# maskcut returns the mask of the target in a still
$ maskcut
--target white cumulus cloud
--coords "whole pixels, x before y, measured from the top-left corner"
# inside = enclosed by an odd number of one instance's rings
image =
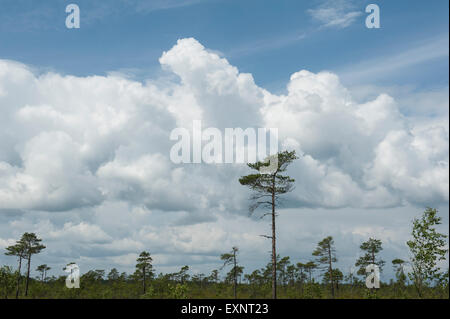
[[[366,207],[400,205],[406,201],[422,204],[448,202],[448,121],[415,124],[402,114],[393,98],[385,93],[361,104],[354,101],[351,93],[341,84],[337,75],[328,72],[314,73],[303,70],[292,74],[286,95],[275,95],[256,85],[250,74],[241,73],[225,59],[209,51],[193,38],[181,40],[160,58],[162,66],[179,77],[181,82],[136,82],[116,75],[83,77],[65,76],[52,73],[36,75],[23,65],[8,61],[0,61],[0,78],[2,118],[0,168],[0,201],[2,208],[60,211],[86,206],[94,206],[109,200],[123,200],[135,204],[145,204],[149,208],[176,211],[234,210],[246,206],[235,179],[246,171],[244,165],[215,166],[193,165],[179,166],[171,163],[168,156],[172,142],[168,137],[172,129],[178,126],[190,127],[192,119],[201,119],[206,127],[274,127],[279,129],[280,144],[296,149],[303,156],[292,166],[291,175],[298,177],[297,188],[290,198],[302,205],[329,207],[357,206]]]

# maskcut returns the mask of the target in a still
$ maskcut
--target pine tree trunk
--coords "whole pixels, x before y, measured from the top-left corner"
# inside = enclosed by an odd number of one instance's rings
[[[16,295],[16,299],[18,299],[19,295],[20,282],[21,276],[21,270],[22,258],[23,257],[19,256],[19,260],[18,275],[17,282]]]
[[[237,268],[236,255],[236,251],[233,251],[234,255],[234,298],[237,299],[237,271],[236,266]]]
[[[277,277],[276,270],[276,230],[275,217],[276,219],[275,210],[275,175],[273,176],[272,189],[272,298],[275,299],[277,298],[277,280],[276,275]]]
[[[30,254],[28,258],[27,269],[26,285],[25,292],[25,296],[29,295],[28,294],[29,279],[30,275],[31,258],[31,256]]]
[[[145,295],[146,291],[146,274],[145,267],[143,267],[143,292]]]
[[[332,261],[331,248],[330,244],[328,244],[328,248],[329,262],[329,269],[330,275],[331,289],[332,297],[334,300],[335,295],[334,288],[333,271],[332,266]]]

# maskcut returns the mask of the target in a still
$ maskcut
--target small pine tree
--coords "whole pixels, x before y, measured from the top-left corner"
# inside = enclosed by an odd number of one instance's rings
[[[140,254],[136,261],[137,261],[136,267],[136,271],[138,276],[141,277],[143,288],[143,292],[145,295],[146,291],[146,284],[147,278],[152,278],[154,274],[153,271],[152,261],[153,261],[149,253],[145,251],[144,251],[140,253]]]
[[[379,252],[383,249],[381,240],[375,239],[370,237],[369,240],[361,244],[360,248],[364,253],[363,257],[362,255],[356,262],[354,266],[359,267],[357,274],[363,276],[366,274],[366,266],[373,264],[378,266],[381,272],[385,262],[377,256]]]
[[[335,284],[333,267],[333,263],[337,262],[337,260],[334,245],[334,241],[332,237],[328,236],[318,243],[317,249],[313,252],[313,256],[318,257],[317,262],[320,265],[322,265],[322,268],[328,273],[330,286],[331,286],[331,290],[332,298],[336,297],[335,296]]]

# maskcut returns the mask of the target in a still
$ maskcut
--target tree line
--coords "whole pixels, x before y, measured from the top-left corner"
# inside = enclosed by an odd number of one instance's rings
[[[39,265],[34,269],[40,274],[32,279],[30,275],[32,256],[41,252],[45,247],[35,233],[25,233],[16,243],[6,248],[5,255],[17,257],[17,269],[7,266],[0,267],[0,295],[4,298],[268,298],[273,296],[273,262],[272,257],[265,267],[244,274],[244,267],[240,265],[239,250],[237,246],[219,256],[222,266],[207,275],[201,273],[189,275],[189,266],[184,266],[177,272],[156,275],[151,254],[146,251],[141,252],[136,261],[135,271],[131,274],[121,273],[114,267],[107,275],[105,270],[91,270],[81,275],[81,289],[69,289],[65,287],[66,276],[47,276],[47,272],[52,269],[45,264]],[[421,217],[413,220],[412,238],[407,243],[412,257],[407,261],[397,258],[390,261],[395,273],[395,279],[382,283],[380,290],[370,289],[365,287],[366,266],[376,264],[382,272],[387,265],[380,255],[383,248],[381,239],[371,238],[360,244],[361,256],[355,261],[356,273],[350,270],[347,274],[336,266],[338,258],[333,237],[329,236],[318,242],[309,261],[293,263],[289,256],[281,257],[276,255],[277,293],[280,298],[448,298],[449,294],[448,281],[450,272],[439,268],[438,263],[446,258],[446,235],[438,233],[435,227],[442,222],[435,209],[427,208]]]

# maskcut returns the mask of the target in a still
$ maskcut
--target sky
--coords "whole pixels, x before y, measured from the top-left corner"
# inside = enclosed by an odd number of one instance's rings
[[[269,233],[269,221],[248,215],[249,193],[237,180],[251,171],[243,164],[175,164],[170,161],[170,131],[177,127],[190,127],[194,119],[200,119],[205,127],[278,127],[280,148],[296,150],[300,157],[287,171],[297,180],[294,191],[287,195],[278,217],[279,255],[291,257],[292,262],[308,261],[317,242],[329,235],[334,237],[341,270],[347,275],[358,256],[360,243],[372,236],[383,240],[382,258],[388,262],[381,279],[392,278],[391,259],[409,257],[405,242],[410,238],[411,222],[428,206],[438,208],[444,224],[439,229],[448,234],[449,197],[448,32],[448,1],[406,1],[314,0],[310,1],[158,0],[71,1],[81,8],[81,28],[69,29],[65,27],[67,1],[0,0],[0,251],[27,232],[36,232],[48,247],[33,259],[33,267],[46,262],[51,268],[50,275],[63,275],[62,267],[75,261],[82,271],[115,268],[132,273],[139,251],[150,250],[157,272],[174,272],[187,263],[192,274],[220,268],[219,256],[236,244],[240,249],[240,261],[247,272],[264,266],[269,260],[270,243],[260,235]],[[380,7],[381,29],[367,29],[365,7],[372,2]],[[0,264],[15,265],[15,260],[0,253]]]

